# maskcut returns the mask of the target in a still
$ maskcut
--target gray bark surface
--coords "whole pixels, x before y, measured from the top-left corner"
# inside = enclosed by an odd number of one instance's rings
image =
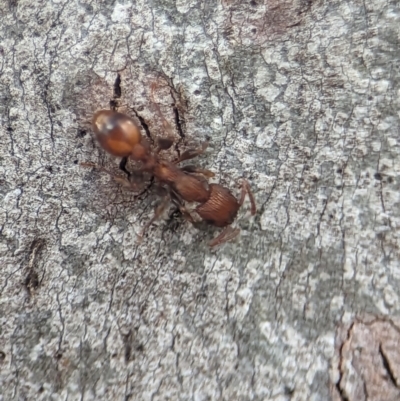
[[[324,401],[331,398],[344,401],[399,399],[400,358],[398,352],[400,326],[392,320],[400,310],[399,211],[400,130],[399,85],[400,4],[396,1],[366,1],[256,0],[252,1],[144,0],[2,0],[0,12],[0,400],[227,400]],[[156,84],[155,98],[166,119],[173,126],[177,144],[169,157],[210,137],[210,148],[193,162],[216,173],[216,179],[238,194],[240,177],[249,179],[258,205],[258,215],[250,218],[248,200],[239,215],[240,239],[210,251],[207,244],[219,230],[198,230],[175,214],[154,223],[141,243],[136,236],[151,217],[159,197],[153,187],[137,195],[124,189],[103,172],[78,166],[90,160],[118,173],[118,160],[104,153],[93,138],[89,125],[93,112],[116,102],[119,111],[129,114],[152,139],[164,134],[161,120],[150,98],[151,84]],[[378,368],[364,370],[369,363]]]

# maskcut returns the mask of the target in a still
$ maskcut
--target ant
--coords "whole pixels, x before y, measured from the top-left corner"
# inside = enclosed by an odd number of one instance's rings
[[[209,243],[210,248],[235,238],[240,230],[234,229],[230,226],[234,221],[247,193],[250,199],[252,216],[256,213],[256,205],[247,180],[242,180],[240,200],[236,199],[229,189],[219,184],[209,184],[207,178],[215,176],[211,171],[195,167],[194,165],[178,166],[180,162],[192,159],[201,154],[207,149],[208,141],[203,143],[198,149],[187,149],[176,161],[172,162],[159,157],[160,151],[167,150],[172,146],[173,140],[167,137],[158,139],[156,151],[151,151],[149,143],[142,136],[139,129],[133,120],[127,115],[111,110],[100,110],[94,114],[92,121],[92,127],[96,137],[102,148],[114,156],[122,157],[119,168],[126,173],[127,179],[115,176],[104,168],[91,163],[81,163],[82,166],[98,168],[110,175],[120,183],[137,191],[137,183],[142,181],[143,173],[148,173],[167,188],[167,194],[156,209],[153,217],[145,226],[141,234],[162,214],[171,201],[177,206],[185,218],[192,223],[196,223],[191,212],[185,208],[185,203],[197,203],[195,210],[202,220],[207,223],[225,229]],[[141,163],[141,168],[132,173],[125,168],[128,158]],[[162,115],[161,111],[154,101],[158,114],[162,117],[164,131],[171,133],[172,128]]]

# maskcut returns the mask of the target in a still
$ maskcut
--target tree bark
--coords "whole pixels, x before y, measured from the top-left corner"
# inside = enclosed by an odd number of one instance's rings
[[[0,220],[0,400],[314,400],[332,399],[359,401],[362,388],[366,400],[390,400],[399,394],[400,359],[392,354],[398,330],[392,320],[400,311],[399,233],[400,217],[399,81],[400,7],[398,1],[367,1],[256,0],[250,1],[144,0],[5,0],[0,3],[0,191],[1,197]],[[216,180],[239,194],[240,177],[249,180],[258,206],[257,216],[251,218],[247,200],[236,223],[242,229],[240,238],[211,251],[207,244],[219,231],[207,227],[199,231],[172,209],[151,227],[141,242],[137,236],[151,216],[160,197],[151,181],[138,193],[129,192],[101,171],[80,167],[81,162],[97,163],[118,174],[118,160],[106,154],[95,141],[89,123],[94,111],[111,107],[132,116],[150,142],[166,135],[163,117],[170,125],[177,145],[164,157],[175,158],[177,154],[210,138],[209,150],[193,162],[216,173]],[[349,364],[356,364],[356,382],[352,381]],[[362,368],[369,364],[380,364],[375,371]],[[375,392],[367,391],[371,382]]]

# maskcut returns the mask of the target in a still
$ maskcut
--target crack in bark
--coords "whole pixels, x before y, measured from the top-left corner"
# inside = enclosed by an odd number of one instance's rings
[[[129,330],[128,334],[124,335],[123,336],[123,342],[125,347],[124,354],[125,363],[127,364],[131,360],[132,346],[132,330]]]
[[[114,91],[114,99],[121,98],[122,93],[121,84],[121,76],[118,72],[117,76],[116,80],[115,80],[113,89]]]
[[[153,144],[153,139],[148,125],[143,117],[132,107],[130,108],[138,119],[144,130],[146,134],[146,135],[151,141]]]
[[[384,351],[381,342],[379,345],[379,353],[382,359],[382,362],[384,367],[387,372],[389,378],[393,385],[397,388],[399,388],[397,381],[390,365],[390,363]]]
[[[175,122],[177,129],[179,135],[182,139],[185,138],[185,133],[183,132],[183,128],[181,120],[182,120],[180,115],[179,110],[176,104],[176,100],[171,87],[171,96],[174,102],[173,105],[173,110],[174,114]]]
[[[45,243],[44,239],[39,239],[34,240],[31,244],[28,259],[29,257],[28,268],[28,273],[24,281],[24,285],[27,291],[29,298],[32,296],[32,292],[38,288],[40,284],[39,275],[35,269],[36,267]]]
[[[335,385],[336,388],[342,401],[350,401],[350,400],[347,395],[341,387],[340,385],[343,378],[342,364],[343,360],[343,355],[342,353],[344,345],[349,341],[351,336],[351,332],[355,324],[355,322],[353,322],[349,328],[347,332],[347,336],[346,340],[342,343],[339,349],[339,364],[338,368],[339,374],[339,379]]]

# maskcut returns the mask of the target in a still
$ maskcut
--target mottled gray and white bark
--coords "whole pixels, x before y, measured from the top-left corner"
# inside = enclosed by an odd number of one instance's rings
[[[153,0],[3,0],[0,5],[0,261],[0,400],[280,400],[390,400],[400,394],[399,357],[392,353],[399,328],[393,319],[400,310],[399,215],[400,6],[397,1],[225,0]],[[150,99],[151,83],[157,83],[155,96],[166,119],[173,125],[178,151],[211,138],[209,150],[195,162],[215,172],[217,180],[238,192],[238,179],[245,176],[251,183],[259,209],[255,218],[249,218],[248,202],[238,218],[241,239],[211,251],[206,244],[217,232],[197,230],[175,213],[153,225],[141,244],[136,237],[150,216],[159,197],[151,189],[140,194],[130,193],[99,171],[81,168],[78,162],[91,161],[118,171],[118,161],[103,152],[92,137],[89,121],[94,111],[114,104],[137,120],[145,136],[162,136],[162,124]],[[363,370],[367,363],[375,363],[376,369]]]

